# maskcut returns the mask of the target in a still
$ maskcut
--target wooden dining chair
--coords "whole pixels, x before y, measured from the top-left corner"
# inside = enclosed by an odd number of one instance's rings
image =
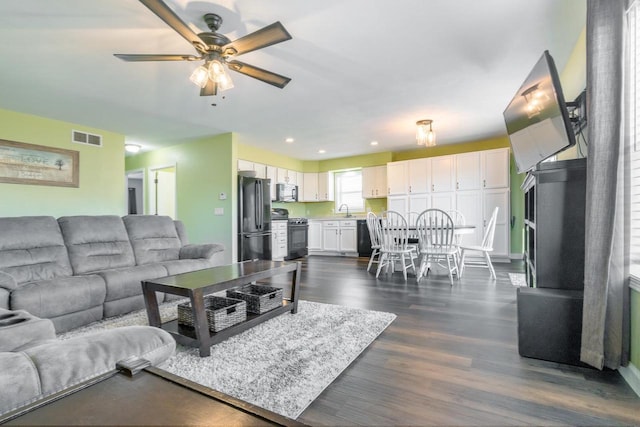
[[[376,275],[376,279],[384,267],[386,272],[393,271],[396,262],[400,263],[405,281],[407,280],[407,271],[410,267],[415,273],[416,271],[414,260],[416,256],[415,248],[408,244],[408,227],[406,219],[399,213],[395,211],[383,211],[380,217],[380,256]]]
[[[496,275],[489,255],[493,250],[493,244],[497,219],[499,208],[495,207],[484,234],[482,243],[478,246],[471,246],[461,245],[460,248],[461,252],[460,267],[460,278],[467,266],[474,267],[484,267],[490,269],[491,279],[496,279]],[[471,253],[471,259],[467,258],[469,253]]]
[[[381,238],[380,233],[380,222],[377,216],[372,212],[367,212],[367,226],[370,238],[371,243],[372,253],[368,264],[367,271],[369,271],[373,263],[379,263],[380,257],[380,242]]]
[[[452,219],[445,211],[438,209],[427,209],[418,216],[416,223],[416,231],[418,234],[419,242],[418,247],[421,258],[418,276],[418,281],[425,275],[431,263],[441,260],[446,260],[449,277],[451,285],[453,285],[453,274],[458,272],[458,263],[457,254],[458,248],[454,240],[454,224]]]
[[[447,211],[453,222],[455,226],[462,226],[466,225],[466,221],[465,217],[462,212],[454,209]],[[460,266],[461,255],[461,251],[460,246],[462,243],[463,234],[459,233],[454,235],[454,242],[458,247],[457,255],[458,261],[458,266]]]

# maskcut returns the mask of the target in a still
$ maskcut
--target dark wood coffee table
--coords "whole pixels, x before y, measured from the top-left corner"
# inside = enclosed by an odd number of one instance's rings
[[[199,348],[200,357],[210,356],[210,346],[285,312],[297,313],[301,266],[301,262],[286,262],[255,260],[201,270],[142,282],[142,286],[149,324],[167,330],[181,344]],[[254,282],[259,285],[261,280],[288,273],[292,273],[290,298],[284,298],[283,305],[260,315],[247,313],[247,320],[215,333],[209,331],[203,296]],[[162,323],[156,296],[157,291],[189,298],[194,315],[194,328],[190,330],[179,326],[177,320]]]
[[[89,380],[24,407],[0,416],[0,424],[13,425],[68,425],[163,425],[172,426],[185,425],[290,426],[305,426],[299,422],[174,375],[161,369],[149,366],[147,361],[145,366],[133,373],[120,366],[116,370]]]

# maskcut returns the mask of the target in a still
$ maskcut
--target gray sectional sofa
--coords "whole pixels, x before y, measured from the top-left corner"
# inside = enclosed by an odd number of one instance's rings
[[[83,382],[111,371],[116,368],[116,363],[134,357],[146,359],[153,365],[160,364],[175,352],[175,341],[166,331],[148,326],[138,326],[124,327],[62,340],[57,339],[52,321],[47,319],[40,319],[22,310],[14,311],[0,309],[0,424],[3,415],[10,417],[12,412],[43,398],[68,389]]]
[[[101,319],[145,308],[140,281],[212,267],[221,263],[223,246],[216,244],[188,244],[183,224],[166,216],[142,215],[102,216],[67,216],[56,219],[49,216],[15,217],[0,218],[0,308],[26,311],[37,317],[51,319],[57,332],[67,331]],[[159,301],[163,301],[164,295],[159,295]]]

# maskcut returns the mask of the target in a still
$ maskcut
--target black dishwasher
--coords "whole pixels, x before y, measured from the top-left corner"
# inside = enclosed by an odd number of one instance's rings
[[[357,243],[358,255],[361,257],[370,257],[372,253],[371,242],[366,220],[357,220]]]

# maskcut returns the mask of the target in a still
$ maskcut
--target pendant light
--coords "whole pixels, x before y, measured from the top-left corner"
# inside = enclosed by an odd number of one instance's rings
[[[427,147],[432,147],[436,145],[436,140],[435,133],[432,129],[432,124],[433,120],[429,119],[421,120],[416,122],[417,127],[416,134],[416,141],[418,145],[424,145]]]

